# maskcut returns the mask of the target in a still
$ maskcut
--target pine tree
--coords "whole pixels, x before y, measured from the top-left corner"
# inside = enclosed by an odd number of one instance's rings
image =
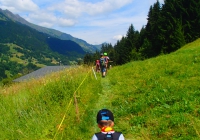
[[[126,42],[126,38],[125,37],[121,37],[123,38],[119,41],[117,43],[114,48],[115,50],[115,54],[116,64],[121,65],[121,64],[125,64],[127,62],[126,55],[127,54],[125,49],[124,48]]]
[[[179,20],[180,24],[181,22],[183,32],[184,34],[185,42],[188,43],[200,37],[200,1],[194,0],[178,0],[180,1],[174,0],[165,0],[165,3],[163,7],[163,12],[162,12],[165,16],[167,24],[165,25],[169,25],[168,24],[172,27],[172,26],[176,26],[176,21]]]
[[[151,6],[149,11],[147,20],[148,20],[146,27],[145,35],[144,40],[146,37],[147,41],[152,43],[148,43],[145,45],[146,50],[151,50],[151,54],[149,53],[148,52],[148,57],[156,56],[156,55],[160,54],[160,53],[162,49],[162,38],[161,31],[162,33],[161,26],[161,20],[162,22],[161,15],[161,7],[159,1],[158,1],[152,6]],[[152,44],[150,46],[146,46],[148,44]]]

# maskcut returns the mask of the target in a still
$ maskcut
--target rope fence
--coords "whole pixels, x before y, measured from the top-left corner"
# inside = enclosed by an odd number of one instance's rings
[[[76,95],[76,93],[84,82],[88,76],[88,75],[90,71],[88,71],[87,75],[85,77],[75,91],[74,90],[73,96],[70,100],[70,101],[66,108],[65,114],[64,114],[62,119],[59,125],[58,124],[58,128],[54,136],[53,140],[55,140],[56,136],[57,136],[58,132],[60,129],[66,117],[67,111],[68,113],[69,108],[72,103],[73,99],[74,99],[75,104],[76,108],[77,120],[80,121],[79,114],[77,113],[79,113],[77,100]]]

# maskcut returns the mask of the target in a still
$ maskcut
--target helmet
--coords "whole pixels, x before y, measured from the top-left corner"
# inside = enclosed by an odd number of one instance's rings
[[[107,53],[105,52],[104,51],[104,55],[107,56]]]
[[[100,55],[103,56],[105,54],[101,53]]]

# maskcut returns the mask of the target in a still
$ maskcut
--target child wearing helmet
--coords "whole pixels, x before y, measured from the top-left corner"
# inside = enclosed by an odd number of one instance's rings
[[[94,134],[92,138],[92,140],[110,140],[108,139],[117,140],[124,140],[124,137],[122,133],[120,132],[113,131],[115,130],[113,129],[114,123],[114,118],[113,114],[110,110],[106,109],[102,109],[98,111],[97,116],[97,122],[98,126],[101,130],[101,132],[97,133]]]

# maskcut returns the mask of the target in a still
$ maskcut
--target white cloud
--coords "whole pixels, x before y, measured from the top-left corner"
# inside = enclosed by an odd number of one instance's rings
[[[30,14],[27,18],[26,16],[26,20],[30,21],[29,22],[37,24],[41,26],[48,27],[58,26],[65,27],[72,26],[77,22],[74,20],[60,17],[56,17],[53,13],[42,12],[44,13],[40,12],[42,13],[36,13]]]
[[[52,11],[58,11],[65,16],[69,17],[73,17],[76,18],[80,16],[82,12],[82,7],[84,6],[80,4],[82,3],[77,0],[66,0],[64,1],[63,1],[59,3],[52,5],[47,8],[47,10]]]
[[[37,10],[38,10],[38,6],[33,2],[30,0],[14,0],[16,1],[10,0],[0,0],[0,4],[5,8],[8,9],[12,9],[13,12],[33,12]]]
[[[112,38],[115,40],[121,40],[121,38],[125,35],[117,35]]]
[[[36,25],[39,25],[45,27],[50,28],[54,25],[48,22],[41,22]]]
[[[58,25],[63,26],[61,27],[73,26],[75,23],[75,21],[70,19],[59,18],[58,21]]]
[[[56,10],[60,12],[61,12],[67,16],[76,17],[76,18],[80,16],[85,13],[95,16],[94,15],[102,14],[113,11],[113,10],[118,9],[128,4],[134,0],[106,0],[99,2],[95,3],[89,2],[83,2],[80,0],[66,0],[57,4],[51,5],[48,9],[53,11]]]
[[[84,10],[85,10],[85,12],[91,15],[101,14],[113,11],[113,10],[118,9],[128,4],[134,0],[105,0],[94,4],[92,3],[87,3]]]
[[[32,19],[39,21],[54,22],[55,22],[57,18],[51,13],[43,12],[36,12],[38,13],[33,13],[29,15],[29,18]]]

